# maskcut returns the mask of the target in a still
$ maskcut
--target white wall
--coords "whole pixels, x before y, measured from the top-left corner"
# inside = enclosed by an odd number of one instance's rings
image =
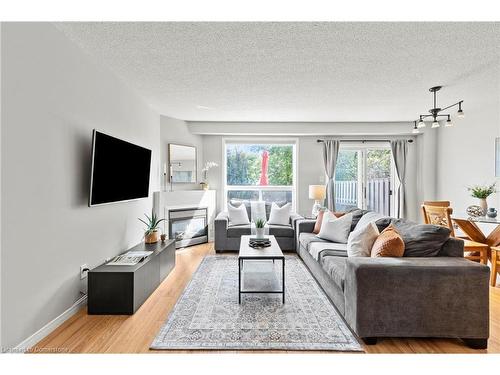
[[[338,138],[359,139],[380,139],[380,136],[373,136],[370,127],[375,127],[382,134],[392,133],[393,135],[384,135],[383,139],[401,138],[418,140],[410,145],[407,180],[409,215],[409,219],[419,221],[419,204],[421,197],[425,196],[429,199],[434,199],[434,192],[424,193],[424,189],[434,185],[433,174],[429,170],[428,160],[422,158],[421,150],[423,142],[423,136],[417,137],[406,135],[411,128],[409,124],[398,124],[398,128],[393,124],[353,124],[349,127],[344,124],[313,124],[314,132],[321,130],[325,131],[324,125],[328,127],[328,135],[336,134]],[[303,215],[309,214],[313,203],[308,197],[308,185],[325,183],[321,144],[317,144],[318,135],[310,136],[298,136],[299,142],[298,166],[297,211]],[[203,135],[204,160],[221,162],[223,157],[222,150],[223,135]],[[294,123],[283,126],[283,122],[275,125],[279,128],[273,128],[274,124],[270,123],[263,128],[270,134],[274,134],[277,130],[282,131],[283,136],[304,134],[308,132]],[[209,180],[210,186],[218,191],[218,211],[222,210],[224,199],[222,187],[222,169],[218,168],[210,171]],[[204,123],[204,128],[198,123],[190,122],[187,126],[197,132],[207,132],[219,130],[219,124]],[[260,124],[245,123],[245,134],[249,136],[256,136],[265,134]],[[241,134],[237,131],[243,123],[230,123],[234,125],[225,129],[228,135]],[[402,134],[394,135],[394,131],[398,131]],[[345,129],[342,135],[340,129]]]
[[[79,266],[83,264],[95,265],[139,242],[142,236],[142,226],[136,218],[151,210],[152,198],[91,208],[87,207],[89,184],[92,128],[97,128],[108,133],[152,149],[151,192],[159,189],[159,117],[138,96],[107,70],[96,65],[51,24],[29,23],[3,23],[2,28],[2,114],[1,164],[2,194],[1,221],[2,231],[2,347],[14,347],[71,306],[80,296]]]
[[[418,156],[417,171],[417,182],[416,180],[418,194],[417,198],[418,206],[425,200],[437,200],[437,188],[436,184],[437,174],[437,145],[438,131],[427,126],[426,128],[420,129],[421,133],[416,139],[416,152]],[[419,221],[423,221],[419,212]]]
[[[411,135],[412,125],[408,122],[387,122],[383,123],[379,122],[313,122],[309,123],[303,122],[200,122],[192,121],[187,123],[188,129],[192,134],[205,135],[254,135],[258,134],[268,136],[324,136],[329,135],[336,136],[340,135],[347,136],[369,135],[374,136],[379,136],[399,134],[404,135]]]
[[[2,267],[2,220],[1,216],[2,204],[1,205],[2,200],[2,196],[1,192],[2,188],[1,169],[2,162],[1,153],[1,148],[2,138],[1,134],[2,124],[2,115],[1,90],[0,93],[0,348],[2,348],[2,271],[1,273]],[[2,71],[2,27],[0,22],[0,72]],[[2,75],[0,74],[0,89],[2,86],[2,78],[1,80]]]
[[[210,186],[210,189],[217,191],[217,196],[216,200],[217,206],[217,213],[221,211],[223,206],[224,199],[223,195],[222,174],[221,175],[223,155],[222,150],[222,136],[214,136],[206,135],[202,136],[203,150],[203,162],[213,161],[219,164],[219,167],[211,169],[208,173],[208,182]]]
[[[494,147],[495,137],[500,137],[500,61],[497,65],[460,78],[456,84],[442,90],[446,97],[441,103],[453,102],[459,99],[464,99],[463,109],[465,113],[465,119],[455,119],[455,126],[451,128],[440,128],[437,143],[437,194],[439,198],[451,201],[455,211],[464,212],[468,205],[477,204],[477,200],[471,197],[465,187],[477,184],[490,184],[496,180],[500,191],[500,179],[494,176]],[[500,208],[500,192],[491,196],[488,200],[489,206]]]
[[[185,190],[200,189],[199,181],[201,183],[202,175],[201,170],[203,167],[203,142],[201,136],[192,134],[189,130],[185,121],[164,116],[160,116],[160,143],[161,165],[161,186],[163,190],[170,190],[170,186],[168,178],[163,176],[163,169],[166,163],[167,169],[167,176],[169,172],[168,149],[168,143],[187,145],[196,147],[197,159],[197,184],[173,184],[173,190]]]

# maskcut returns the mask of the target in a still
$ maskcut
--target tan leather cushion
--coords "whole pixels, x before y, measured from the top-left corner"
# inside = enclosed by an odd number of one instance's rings
[[[373,245],[371,252],[371,257],[402,257],[404,253],[405,248],[403,239],[392,225],[383,230],[380,234]]]
[[[313,231],[314,234],[319,234],[321,227],[323,219],[324,213],[329,210],[324,210],[320,211],[317,217]],[[340,212],[334,212],[333,214],[338,218],[344,215],[346,213]]]

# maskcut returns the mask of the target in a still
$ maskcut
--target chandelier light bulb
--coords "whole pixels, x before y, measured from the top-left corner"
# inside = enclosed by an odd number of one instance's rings
[[[453,125],[453,123],[449,117],[446,122],[445,127],[452,127]]]
[[[425,123],[421,118],[420,121],[418,123],[418,128],[425,128],[426,124]]]
[[[435,120],[432,124],[432,128],[439,128],[440,126],[439,122],[438,122]]]
[[[462,109],[460,108],[457,112],[457,117],[460,118],[464,118],[465,116],[465,115]]]
[[[413,128],[412,133],[415,134],[419,134],[420,133],[418,129],[419,128],[414,127],[416,128]]]

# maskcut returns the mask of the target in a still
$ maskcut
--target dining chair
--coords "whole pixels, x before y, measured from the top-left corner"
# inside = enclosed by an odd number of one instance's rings
[[[450,206],[450,201],[425,201],[421,207],[425,223],[442,226],[449,228],[451,237],[455,237],[455,229],[453,223],[457,221],[451,217],[453,210]],[[464,242],[464,258],[482,263],[487,264],[488,260],[489,246],[484,242],[480,242],[473,239],[467,239],[461,238]],[[456,224],[460,227],[460,224]]]
[[[491,268],[490,283],[491,287],[496,285],[497,273],[500,272],[500,247],[491,247]]]

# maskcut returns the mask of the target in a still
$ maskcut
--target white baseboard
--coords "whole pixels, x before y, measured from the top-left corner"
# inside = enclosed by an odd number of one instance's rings
[[[76,313],[79,309],[87,304],[87,296],[85,295],[78,300],[70,307],[61,314],[51,321],[44,326],[32,335],[23,341],[14,348],[13,353],[23,353],[27,351],[53,331],[68,319]]]

